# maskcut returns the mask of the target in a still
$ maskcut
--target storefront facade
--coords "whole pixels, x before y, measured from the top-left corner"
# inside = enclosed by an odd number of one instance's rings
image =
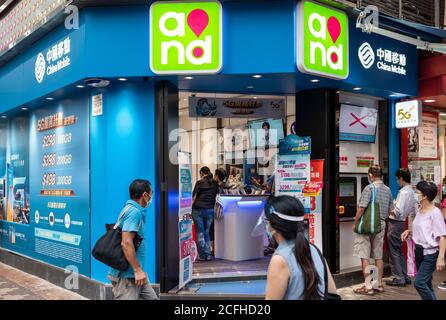
[[[294,1],[225,2],[203,9],[208,15],[209,28],[186,23],[180,13],[192,10],[175,3],[151,13],[150,6],[84,8],[80,13],[80,29],[67,31],[62,24],[24,52],[0,68],[1,162],[4,204],[1,247],[8,250],[59,268],[75,268],[86,279],[99,284],[106,283],[107,267],[90,257],[91,248],[104,231],[104,225],[115,220],[128,196],[128,186],[135,177],[151,180],[154,188],[154,205],[148,209],[146,225],[146,270],[152,282],[161,283],[161,291],[166,292],[178,285],[178,166],[168,161],[169,152],[176,142],[169,140],[169,133],[178,127],[179,91],[194,92],[293,96],[297,135],[312,137],[312,159],[325,159],[322,215],[323,249],[332,269],[340,272],[340,241],[350,242],[349,238],[342,239],[336,198],[339,175],[364,175],[364,161],[380,162],[390,178],[399,166],[399,133],[394,126],[394,103],[399,99],[418,95],[418,58],[416,47],[388,38],[363,33],[345,13],[310,4],[303,10]],[[365,159],[356,159],[353,169],[339,169],[340,158],[349,158],[336,148],[338,131],[336,110],[342,112],[341,104],[367,106],[379,110],[379,138],[359,151]],[[186,37],[173,44],[180,54],[157,56],[155,52],[162,52],[164,39],[156,33],[163,14],[176,11],[177,23],[185,23]],[[321,25],[328,22],[330,16],[336,16],[338,24],[310,33],[308,23],[312,14],[317,14]],[[182,31],[173,24],[166,27],[167,38],[181,37]],[[109,80],[110,84],[102,89],[89,86],[92,78]],[[202,40],[197,51],[190,45],[192,32]],[[393,193],[397,192],[396,182],[389,178]],[[300,49],[309,47],[314,44],[313,52]],[[184,59],[184,64],[169,63]]]

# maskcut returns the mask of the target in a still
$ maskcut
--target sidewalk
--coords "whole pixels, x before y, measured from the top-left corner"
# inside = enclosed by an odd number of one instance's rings
[[[0,264],[0,300],[87,300],[83,297],[70,291],[54,285],[46,281],[1,263]]]
[[[378,293],[372,296],[358,295],[353,293],[353,289],[360,286],[359,284],[354,286],[346,287],[338,289],[338,293],[341,295],[343,300],[421,300],[421,299],[413,285],[413,278],[412,280],[412,284],[405,287],[395,287],[385,286],[385,293]],[[441,273],[435,272],[433,278],[433,286],[436,291],[437,299],[445,301],[446,299],[446,291],[437,288],[441,281],[446,280],[446,271],[442,271]],[[384,278],[384,280],[391,280],[392,276],[388,278]]]

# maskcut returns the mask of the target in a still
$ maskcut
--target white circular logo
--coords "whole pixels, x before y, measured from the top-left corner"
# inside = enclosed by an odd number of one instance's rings
[[[375,60],[375,55],[373,50],[370,44],[366,42],[359,47],[358,52],[358,56],[361,63],[365,69],[369,69],[374,64]]]
[[[66,229],[70,229],[69,228],[71,224],[71,221],[70,216],[67,212],[64,218],[64,221]]]
[[[44,57],[42,53],[39,53],[35,64],[35,73],[36,79],[38,83],[42,83],[43,79],[45,75],[46,66],[46,62]]]
[[[49,222],[50,226],[53,226],[55,221],[54,214],[53,212],[50,212],[49,217]]]
[[[35,212],[35,223],[38,224],[40,219],[39,211],[37,209]]]

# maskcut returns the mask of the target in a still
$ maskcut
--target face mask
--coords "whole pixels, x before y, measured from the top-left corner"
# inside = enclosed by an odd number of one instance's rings
[[[273,232],[272,230],[271,232],[268,226],[266,226],[266,232],[269,240],[272,240],[273,237],[275,233],[274,229]]]

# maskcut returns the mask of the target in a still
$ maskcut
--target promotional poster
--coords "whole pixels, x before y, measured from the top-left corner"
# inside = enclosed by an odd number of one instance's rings
[[[90,271],[90,241],[89,176],[89,146],[84,142],[89,140],[88,121],[88,104],[81,100],[67,100],[58,105],[40,109],[31,114],[30,155],[32,159],[38,159],[31,164],[31,210],[34,241],[34,256],[60,267],[76,266],[81,274],[88,275]]]

